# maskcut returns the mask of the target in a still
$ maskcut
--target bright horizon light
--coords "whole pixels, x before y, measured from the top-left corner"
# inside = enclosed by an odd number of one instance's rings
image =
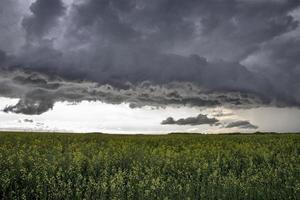
[[[52,110],[40,115],[29,115],[0,112],[0,130],[7,130],[30,131],[71,132],[92,132],[115,133],[138,134],[161,134],[173,132],[217,133],[234,132],[278,131],[281,132],[295,132],[300,129],[300,126],[297,121],[300,116],[300,111],[287,108],[274,108],[270,107],[266,108],[240,109],[230,109],[221,107],[213,108],[183,107],[176,107],[168,106],[165,108],[155,108],[147,106],[133,109],[126,103],[116,105],[103,103],[98,101],[88,102],[90,101],[83,101],[77,104],[73,104],[68,102],[57,102]],[[220,126],[200,125],[193,126],[189,125],[180,126],[178,125],[161,125],[161,121],[169,117],[173,117],[174,119],[194,117],[201,113],[208,116],[217,118],[220,122]],[[236,120],[248,120],[253,124],[257,125],[258,129],[225,128],[224,125]],[[0,109],[3,110],[8,105],[14,105],[19,99],[0,98]]]

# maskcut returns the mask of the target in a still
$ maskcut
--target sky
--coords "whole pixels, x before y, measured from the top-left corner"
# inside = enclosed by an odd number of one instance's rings
[[[300,132],[299,118],[300,94],[300,0],[292,0],[128,0],[124,1],[114,0],[0,0],[0,130],[33,130],[87,132],[135,133],[198,132],[213,133],[238,131],[243,132],[269,131],[282,132]]]

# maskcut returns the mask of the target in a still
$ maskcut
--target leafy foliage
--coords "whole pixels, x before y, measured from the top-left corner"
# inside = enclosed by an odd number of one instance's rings
[[[216,135],[174,134],[161,136],[85,134],[18,133],[0,133],[0,199],[7,199],[300,199],[300,135],[292,134],[240,135]]]

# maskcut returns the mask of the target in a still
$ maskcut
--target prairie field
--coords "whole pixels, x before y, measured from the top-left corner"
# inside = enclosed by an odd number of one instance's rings
[[[151,135],[124,135],[90,134],[40,133],[27,133],[0,133],[0,199],[173,199],[292,199],[300,199],[300,134],[238,134],[216,135],[187,134]]]

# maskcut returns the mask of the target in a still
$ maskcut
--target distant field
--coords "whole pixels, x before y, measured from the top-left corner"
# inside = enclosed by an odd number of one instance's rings
[[[0,199],[205,199],[300,199],[300,134],[223,135],[174,134],[162,136],[146,136],[140,135],[130,136],[95,134],[63,134],[41,133],[0,133]]]

